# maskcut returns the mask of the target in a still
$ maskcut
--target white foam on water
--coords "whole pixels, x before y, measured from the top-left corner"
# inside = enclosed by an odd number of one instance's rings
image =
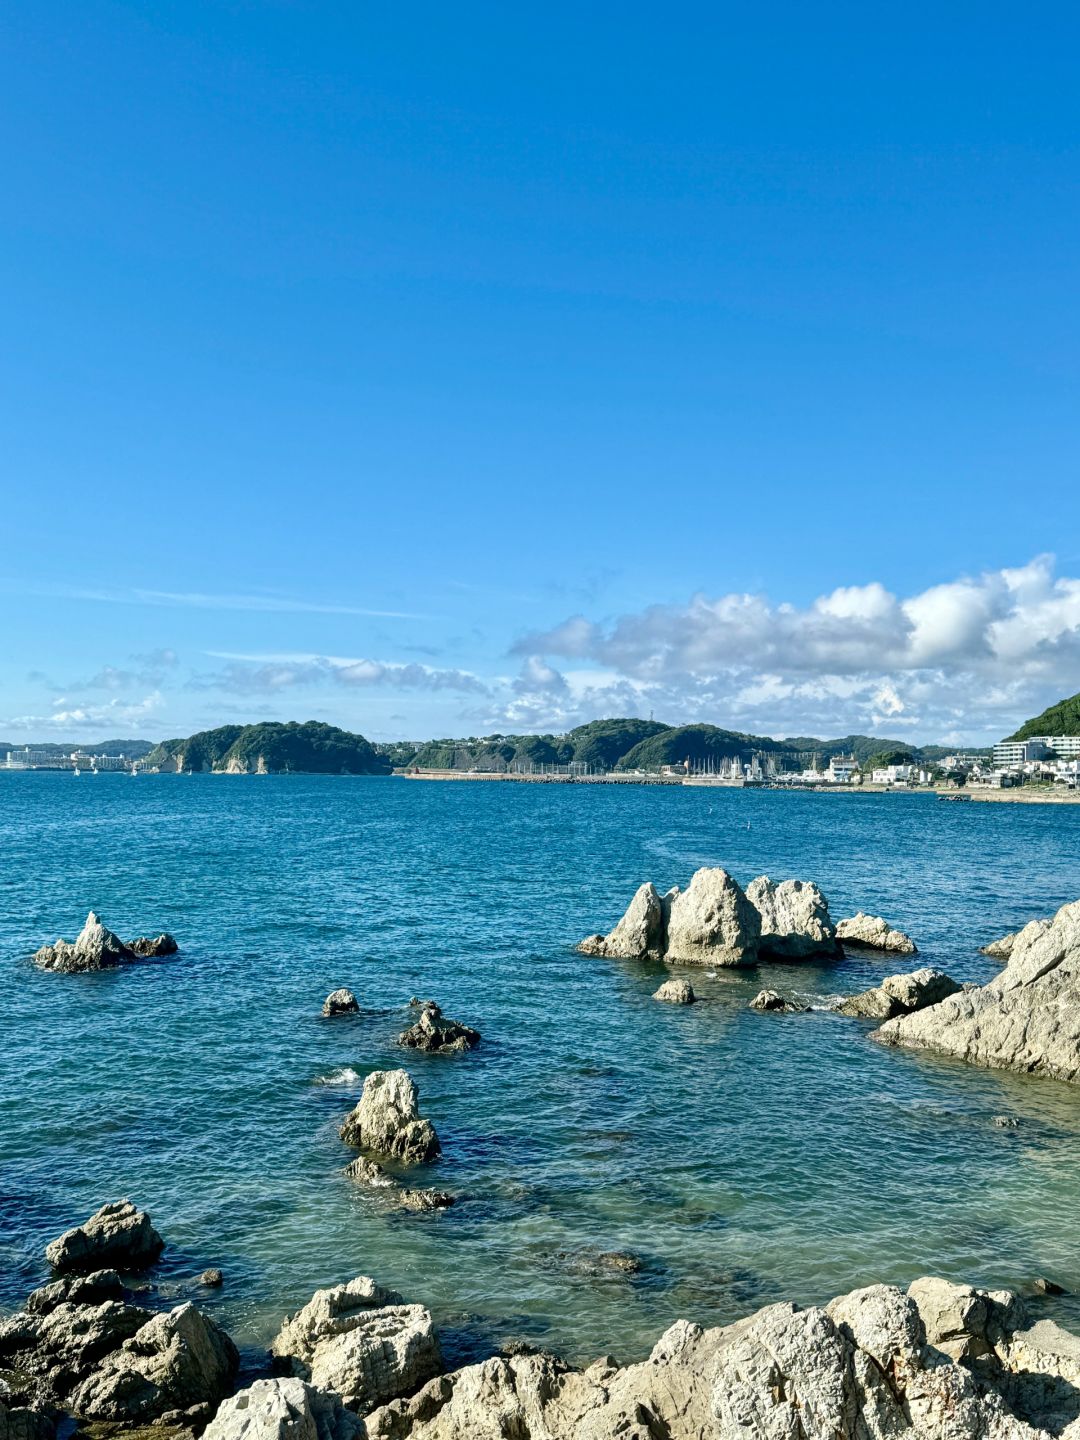
[[[356,1085],[360,1083],[361,1077],[358,1072],[350,1067],[344,1067],[329,1075],[318,1077],[314,1083],[319,1085],[330,1086],[341,1086]]]

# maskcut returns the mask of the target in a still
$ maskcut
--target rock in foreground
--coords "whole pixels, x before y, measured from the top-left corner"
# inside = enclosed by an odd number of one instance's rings
[[[1010,959],[1018,941],[1023,937],[1023,943],[1026,947],[1032,943],[1049,929],[1051,922],[1043,919],[1038,919],[1028,923],[1022,930],[1010,933],[980,948],[980,952],[990,958],[1006,962]]]
[[[695,1004],[696,996],[692,986],[689,982],[683,979],[672,979],[663,982],[653,994],[654,999],[663,1002],[681,1005]]]
[[[360,1008],[357,998],[353,992],[346,988],[339,988],[328,995],[323,1003],[322,1012],[323,1016],[328,1018],[343,1014],[359,1012]]]
[[[725,1328],[706,1330],[680,1320],[663,1335],[646,1362],[623,1368],[603,1359],[583,1371],[570,1370],[545,1354],[487,1360],[432,1381],[411,1399],[395,1401],[365,1418],[365,1440],[613,1440],[951,1440],[1075,1440],[1077,1404],[1080,1352],[1077,1340],[1048,1321],[1026,1330],[1022,1311],[1011,1296],[928,1280],[916,1282],[907,1294],[892,1286],[870,1286],[816,1308],[777,1303]]]
[[[418,1020],[399,1035],[399,1045],[432,1053],[452,1053],[473,1049],[479,1042],[482,1036],[476,1030],[443,1016],[440,1007],[433,1002],[428,1002],[421,1007]]]
[[[985,1066],[1010,1069],[1072,1081],[1080,1080],[1080,900],[1061,907],[1051,923],[1034,922],[1017,936],[1006,968],[984,987],[963,991],[927,1009],[887,1021],[875,1035],[885,1043],[942,1052]]]
[[[297,1378],[260,1379],[222,1403],[204,1434],[203,1440],[356,1440],[362,1429],[360,1420],[343,1406],[338,1396],[321,1391]]]
[[[918,954],[916,944],[903,932],[893,928],[882,917],[867,915],[860,911],[853,917],[839,921],[835,935],[844,947],[870,949],[906,955]]]
[[[359,1277],[344,1285],[317,1292],[303,1309],[285,1322],[271,1346],[271,1353],[297,1376],[321,1390],[336,1392],[349,1407],[363,1411],[415,1390],[442,1369],[437,1335],[429,1312],[421,1306],[403,1304],[401,1296],[380,1286],[368,1277]]]
[[[375,1071],[366,1076],[361,1099],[342,1125],[340,1135],[345,1142],[360,1149],[411,1163],[434,1159],[440,1152],[440,1144],[433,1125],[419,1114],[417,1086],[405,1070]]]
[[[92,910],[74,944],[59,938],[55,944],[42,947],[33,956],[33,962],[41,968],[67,973],[98,971],[115,967],[139,958],[150,958],[175,953],[178,947],[172,936],[165,933],[153,938],[139,938],[127,944],[104,925]]]
[[[943,972],[929,968],[924,968],[914,972],[886,977],[879,986],[845,1000],[837,1008],[839,1013],[849,1016],[885,1020],[917,1011],[936,1004],[960,991],[962,987]]]
[[[50,1265],[59,1273],[100,1270],[107,1267],[136,1271],[146,1268],[155,1262],[164,1248],[164,1241],[153,1227],[148,1214],[140,1211],[128,1200],[105,1204],[84,1224],[70,1229],[46,1247],[45,1255]]]

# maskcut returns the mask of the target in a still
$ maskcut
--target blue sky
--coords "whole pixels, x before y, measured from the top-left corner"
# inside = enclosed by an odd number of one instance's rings
[[[0,604],[0,739],[160,736],[248,718],[324,718],[379,738],[566,726],[605,712],[697,720],[774,734],[878,729],[919,739],[988,739],[1080,684],[1080,495],[1078,451],[1080,156],[1073,67],[1080,27],[1074,8],[793,6],[347,6],[316,3],[43,3],[3,18],[0,106],[7,143],[0,237],[6,343],[0,351]]]

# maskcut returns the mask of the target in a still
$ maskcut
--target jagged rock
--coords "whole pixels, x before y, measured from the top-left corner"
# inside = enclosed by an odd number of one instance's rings
[[[362,1184],[372,1188],[393,1188],[397,1182],[378,1163],[362,1156],[356,1159],[346,1166],[344,1172],[348,1177],[357,1181]]]
[[[106,1356],[102,1363],[73,1393],[70,1403],[77,1414],[111,1420],[150,1420],[173,1410],[185,1411],[195,1406],[216,1405],[227,1394],[238,1367],[238,1354],[230,1338],[211,1318],[189,1303],[151,1318],[117,1350]]]
[[[1055,1403],[1058,1422],[1066,1413],[1074,1362],[1065,1333],[1018,1332],[1021,1316],[1005,1302],[1010,1298],[973,1291],[977,1304],[950,1308],[952,1297],[932,1294],[932,1282],[918,1282],[909,1296],[891,1286],[872,1286],[838,1298],[826,1307],[770,1306],[728,1327],[705,1331],[682,1320],[667,1330],[646,1362],[621,1369],[606,1357],[583,1371],[570,1370],[548,1355],[521,1354],[486,1361],[433,1380],[411,1399],[395,1401],[365,1417],[365,1440],[612,1440],[907,1440],[1049,1440],[1049,1429],[1041,1428]],[[927,1343],[916,1292],[920,1285],[936,1334],[957,1333],[981,1355],[978,1375]]]
[[[1080,905],[1080,901],[1063,906],[1047,927],[1027,926],[1016,939],[1008,965],[988,985],[960,992],[925,1010],[888,1020],[874,1035],[885,1043],[939,1051],[979,1064],[1076,1081],[1080,1078]]]
[[[52,1440],[56,1432],[55,1423],[51,1416],[29,1408],[19,1406],[9,1407],[0,1400],[0,1440]]]
[[[860,911],[853,917],[842,920],[836,925],[836,936],[844,948],[865,948],[907,955],[918,954],[916,945],[905,933],[891,927],[883,918],[868,915]]]
[[[342,1140],[359,1148],[411,1163],[431,1160],[441,1152],[438,1137],[430,1121],[419,1116],[417,1087],[405,1070],[375,1071],[366,1076],[361,1099],[342,1125],[340,1132]]]
[[[27,1297],[26,1308],[31,1314],[46,1315],[63,1303],[95,1306],[109,1300],[123,1301],[125,1293],[124,1288],[117,1272],[112,1269],[104,1269],[85,1274],[72,1273],[35,1290]]]
[[[479,1043],[481,1036],[476,1030],[444,1017],[439,1006],[433,1002],[429,1002],[421,1008],[417,1021],[399,1035],[399,1043],[404,1047],[418,1049],[428,1052],[458,1052],[472,1049]]]
[[[808,1010],[808,1006],[789,998],[772,989],[762,989],[749,1003],[749,1008],[762,1012],[795,1013],[803,1013]]]
[[[696,996],[692,986],[688,981],[681,979],[671,979],[662,983],[654,993],[652,998],[659,1001],[682,1005],[688,1005],[695,1002]]]
[[[146,1268],[156,1260],[164,1248],[164,1241],[152,1226],[149,1215],[140,1211],[128,1200],[104,1204],[85,1224],[70,1229],[46,1247],[45,1255],[51,1266],[59,1272],[100,1269],[111,1264],[122,1270],[138,1270]]]
[[[1022,941],[1025,946],[1029,945],[1046,933],[1052,922],[1044,919],[1037,919],[1028,923],[1022,930],[1010,933],[980,948],[982,954],[994,959],[1007,962],[1011,957],[1018,941]]]
[[[177,953],[178,945],[174,937],[167,933],[162,933],[155,937],[141,937],[134,940],[129,945],[134,955],[140,958],[159,958]]]
[[[358,1000],[352,991],[346,988],[340,988],[330,993],[323,1002],[322,1013],[324,1017],[330,1017],[342,1014],[359,1012],[360,1008]]]
[[[224,1276],[221,1270],[216,1267],[210,1267],[202,1272],[197,1278],[197,1283],[202,1286],[208,1288],[220,1288],[224,1283]]]
[[[839,1013],[849,1016],[885,1020],[932,1006],[961,990],[961,986],[944,973],[930,968],[924,968],[914,972],[886,977],[879,986],[845,1000],[838,1007]]]
[[[401,1208],[420,1213],[431,1212],[451,1207],[455,1202],[455,1197],[448,1192],[432,1189],[415,1189],[405,1188],[400,1191],[399,1201]]]
[[[149,1311],[112,1299],[99,1304],[62,1301],[53,1305],[45,1298],[45,1312],[21,1312],[0,1323],[0,1357],[5,1365],[6,1399],[41,1407],[66,1404],[73,1389],[91,1374],[107,1355],[115,1351],[151,1318]]]
[[[442,1363],[437,1335],[429,1312],[421,1306],[403,1304],[399,1295],[380,1286],[368,1277],[358,1277],[347,1284],[317,1292],[303,1309],[285,1322],[271,1346],[271,1353],[297,1376],[321,1389],[336,1391],[350,1408],[363,1410],[410,1393],[440,1371]]]
[[[33,956],[33,962],[41,968],[67,973],[94,971],[112,968],[135,959],[175,953],[178,947],[173,937],[164,933],[155,938],[139,938],[127,944],[103,924],[92,910],[74,944],[59,938],[54,945],[43,946]]]
[[[666,960],[701,965],[734,966],[752,964],[757,959],[762,918],[737,883],[724,869],[718,868],[699,868],[685,891],[678,893],[671,902],[667,925]]]
[[[297,1378],[258,1379],[252,1385],[223,1401],[204,1433],[203,1440],[357,1440],[362,1428],[360,1420],[345,1408],[337,1395],[325,1393]]]
[[[746,897],[758,911],[761,918],[759,950],[761,954],[787,960],[798,960],[814,956],[834,956],[838,951],[836,928],[829,915],[827,902],[817,884],[791,879],[776,884],[765,875],[752,880],[746,891]]]
[[[581,942],[578,948],[584,954],[633,959],[661,958],[664,948],[664,918],[661,898],[651,882],[646,882],[639,887],[622,918],[608,935],[594,935]]]

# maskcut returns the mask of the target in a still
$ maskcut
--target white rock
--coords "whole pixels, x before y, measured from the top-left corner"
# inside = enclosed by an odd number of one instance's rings
[[[761,917],[734,879],[723,868],[702,868],[695,873],[688,887],[672,899],[667,928],[666,960],[700,965],[735,966],[752,964],[756,961],[761,930]]]
[[[651,882],[646,882],[638,888],[622,918],[606,936],[594,935],[581,942],[578,948],[582,953],[618,958],[661,958],[664,946],[662,900]]]
[[[747,898],[761,916],[760,952],[780,959],[797,960],[815,956],[831,956],[837,953],[836,928],[829,915],[827,901],[817,884],[791,879],[774,883],[765,875],[752,880],[746,891]]]
[[[430,1121],[419,1114],[417,1087],[406,1071],[399,1069],[391,1071],[373,1071],[366,1077],[361,1099],[342,1125],[340,1135],[343,1140],[364,1150],[410,1162],[423,1162],[434,1158],[440,1151],[438,1137]]]
[[[324,1393],[296,1377],[259,1380],[223,1402],[204,1433],[203,1440],[356,1440],[362,1429],[360,1420],[343,1406],[338,1396]]]
[[[694,1003],[696,999],[695,993],[690,983],[682,979],[671,979],[662,983],[652,996],[656,1000],[673,1004],[686,1005]]]
[[[853,917],[842,920],[836,925],[836,935],[844,947],[873,949],[901,954],[917,954],[917,948],[912,940],[903,932],[893,928],[881,917],[868,915],[860,911]]]
[[[110,1266],[130,1270],[142,1269],[153,1263],[164,1248],[164,1241],[152,1226],[149,1215],[139,1210],[128,1200],[105,1204],[82,1225],[70,1229],[48,1245],[44,1254],[50,1265],[60,1273],[82,1270],[97,1270]]]

